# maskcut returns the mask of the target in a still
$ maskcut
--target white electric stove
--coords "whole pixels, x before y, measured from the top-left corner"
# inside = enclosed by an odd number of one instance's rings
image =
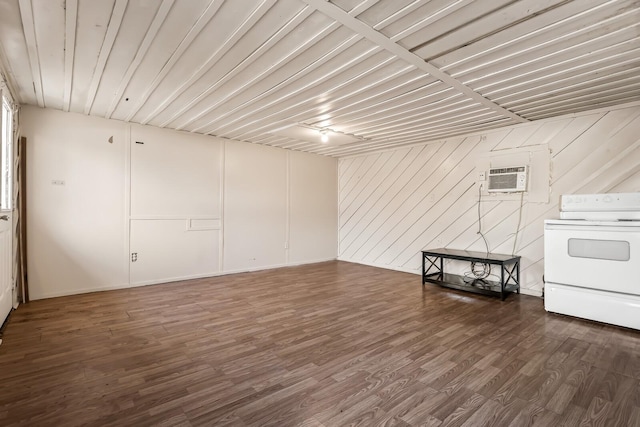
[[[545,221],[544,249],[545,253],[545,310],[636,329],[640,329],[640,193],[619,193],[617,194],[573,195],[561,196],[561,219]]]

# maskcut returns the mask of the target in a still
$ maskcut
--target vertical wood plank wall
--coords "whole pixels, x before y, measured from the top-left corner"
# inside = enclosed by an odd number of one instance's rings
[[[478,180],[476,165],[478,157],[493,151],[547,144],[551,153],[549,203],[529,203],[527,195],[523,195],[522,216],[515,252],[522,256],[522,284],[524,293],[541,296],[543,287],[543,220],[559,216],[558,204],[560,194],[640,191],[640,107],[635,106],[613,110],[600,111],[510,127],[484,134],[453,138],[423,145],[343,159],[339,163],[339,259],[397,270],[420,273],[420,251],[424,248],[445,247],[485,251],[485,245],[478,233]],[[512,253],[521,204],[520,197],[503,200],[486,196],[481,204],[482,227],[492,252]],[[463,273],[469,269],[469,265],[455,262],[448,266],[452,272]]]

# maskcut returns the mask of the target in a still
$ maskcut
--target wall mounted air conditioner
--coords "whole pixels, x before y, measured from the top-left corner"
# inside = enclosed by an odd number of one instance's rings
[[[527,166],[516,166],[518,167],[494,168],[489,170],[488,179],[488,192],[492,193],[507,192],[522,192],[526,191],[527,181]]]

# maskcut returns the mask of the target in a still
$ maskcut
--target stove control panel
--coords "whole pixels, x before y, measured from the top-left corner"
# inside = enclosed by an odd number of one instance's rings
[[[585,194],[565,195],[561,196],[561,202],[560,207],[562,219],[591,219],[614,220],[636,220],[640,218],[640,193],[612,193],[608,194]]]

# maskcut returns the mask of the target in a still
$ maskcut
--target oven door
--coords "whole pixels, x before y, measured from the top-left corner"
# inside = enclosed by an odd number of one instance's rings
[[[545,266],[545,282],[549,282],[568,285],[636,295],[640,295],[640,224],[628,224],[620,225],[614,222],[595,223],[575,221],[546,221],[544,238]]]

